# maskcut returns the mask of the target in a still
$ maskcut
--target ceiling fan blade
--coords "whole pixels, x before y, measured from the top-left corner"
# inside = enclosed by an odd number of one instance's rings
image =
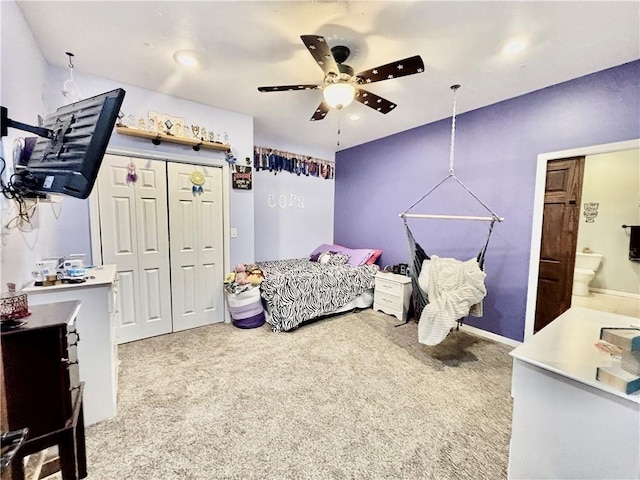
[[[319,88],[319,86],[314,84],[303,84],[301,85],[297,85],[275,86],[270,86],[258,87],[258,91],[263,92],[285,91],[300,90],[311,90]]]
[[[339,74],[338,67],[330,48],[325,41],[324,37],[316,35],[302,35],[301,38],[303,42],[324,73],[326,75],[331,72]]]
[[[384,65],[372,69],[357,73],[358,83],[371,83],[404,76],[420,73],[424,71],[424,65],[423,61],[419,55],[417,55]]]
[[[397,107],[397,105],[377,95],[363,89],[358,88],[356,93],[355,99],[361,103],[381,113],[386,114],[388,113]]]
[[[329,105],[323,100],[317,109],[314,113],[310,120],[313,121],[323,120],[330,109]]]

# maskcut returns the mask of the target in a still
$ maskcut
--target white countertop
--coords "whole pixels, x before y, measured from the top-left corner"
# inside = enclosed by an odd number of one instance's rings
[[[80,283],[62,283],[57,285],[47,286],[36,286],[32,283],[21,291],[31,293],[47,291],[71,289],[92,287],[105,284],[110,284],[114,282],[116,273],[116,265],[114,264],[108,265],[98,266],[86,269],[86,273],[89,278],[84,282]]]
[[[599,341],[600,331],[602,327],[640,327],[640,319],[621,315],[578,307],[572,307],[548,325],[510,353],[514,358],[594,387],[640,404],[640,392],[627,395],[597,380],[596,375],[597,367],[605,367],[619,365],[620,361],[595,347],[595,343]]]

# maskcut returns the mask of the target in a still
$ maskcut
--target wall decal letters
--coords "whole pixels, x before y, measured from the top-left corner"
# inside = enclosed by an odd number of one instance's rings
[[[278,207],[282,209],[289,208],[304,208],[304,197],[301,195],[291,194],[287,195],[283,194],[278,195],[276,199],[276,194],[269,194],[267,198],[267,203],[270,208],[274,208]]]

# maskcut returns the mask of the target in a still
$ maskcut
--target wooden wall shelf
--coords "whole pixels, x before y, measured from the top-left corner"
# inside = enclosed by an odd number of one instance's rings
[[[222,151],[227,152],[231,150],[231,146],[228,144],[223,144],[192,138],[180,137],[159,133],[155,133],[143,130],[121,126],[120,126],[115,128],[119,134],[149,139],[151,140],[153,144],[158,145],[163,142],[172,143],[191,146],[196,151],[200,150],[200,148],[211,150]]]

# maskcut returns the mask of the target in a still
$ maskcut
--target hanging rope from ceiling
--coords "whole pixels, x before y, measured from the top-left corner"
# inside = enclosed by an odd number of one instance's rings
[[[482,221],[501,222],[505,219],[498,215],[455,175],[454,170],[455,135],[456,119],[457,91],[460,87],[459,83],[450,87],[453,91],[453,111],[451,125],[451,132],[449,162],[449,173],[440,181],[403,212],[398,215],[406,220],[406,218],[423,218],[457,220],[478,220]],[[492,215],[489,216],[451,215],[429,214],[419,214],[407,213],[421,202],[439,187],[449,179],[452,179],[459,185],[481,205]]]
[[[74,68],[73,60],[74,54],[70,52],[65,52],[69,59],[68,67],[69,69],[69,79],[65,81],[63,85],[62,94],[71,102],[75,102],[80,100],[81,95],[79,87],[74,80],[73,75]]]

